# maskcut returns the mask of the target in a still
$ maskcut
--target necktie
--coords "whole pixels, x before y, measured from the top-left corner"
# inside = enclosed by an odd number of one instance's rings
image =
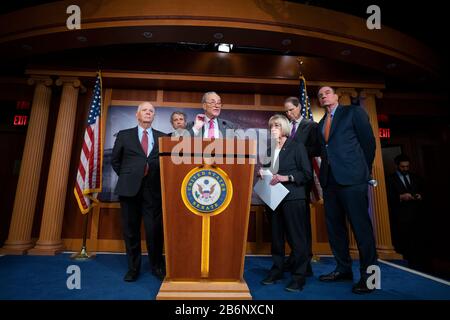
[[[292,121],[292,129],[290,134],[290,138],[292,138],[293,139],[296,133],[296,122],[294,121]]]
[[[330,112],[327,116],[325,124],[324,135],[325,141],[328,142],[328,140],[330,132],[332,116]]]
[[[208,138],[213,138],[215,137],[214,132],[214,121],[212,118],[209,122]]]
[[[148,133],[146,129],[145,131],[144,129],[142,138],[141,143],[142,148],[147,158],[148,150]],[[148,173],[148,165],[147,162],[144,171],[144,175],[145,177]]]
[[[402,173],[404,184],[408,192],[412,192],[412,188],[408,180],[407,175],[403,174]]]

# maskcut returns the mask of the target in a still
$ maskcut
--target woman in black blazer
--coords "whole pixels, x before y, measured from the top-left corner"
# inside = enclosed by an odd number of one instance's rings
[[[271,157],[266,166],[273,174],[271,185],[281,183],[290,191],[274,211],[270,210],[272,233],[272,244],[271,249],[273,264],[268,276],[261,283],[267,285],[272,284],[283,278],[283,266],[285,255],[285,239],[287,239],[292,251],[292,256],[294,261],[292,271],[292,278],[285,289],[292,292],[297,292],[303,289],[305,282],[305,275],[308,262],[308,255],[309,241],[307,235],[307,222],[305,185],[313,178],[307,152],[303,144],[294,141],[288,138],[291,130],[288,119],[282,115],[273,115],[268,122],[271,132],[272,146],[270,152]]]

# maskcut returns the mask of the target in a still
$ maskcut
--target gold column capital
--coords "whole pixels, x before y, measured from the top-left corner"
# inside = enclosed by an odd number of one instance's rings
[[[336,94],[340,97],[344,95],[348,95],[349,97],[356,98],[358,95],[357,90],[356,92],[355,88],[340,88],[336,89]]]
[[[27,83],[29,85],[36,85],[39,83],[41,83],[48,87],[52,85],[53,84],[53,80],[50,77],[46,76],[33,75],[28,78]]]
[[[86,89],[81,82],[77,77],[59,77],[55,82],[57,86],[62,86],[67,85],[71,86],[75,88],[79,88],[79,89],[81,93],[85,93],[86,91]]]
[[[59,77],[55,82],[57,86],[68,85],[70,85],[76,88],[77,88],[82,86],[81,82],[78,78],[74,77]]]
[[[360,93],[360,97],[362,98],[366,98],[370,96],[373,96],[380,99],[381,98],[383,97],[383,93],[380,90],[376,89],[363,89]]]

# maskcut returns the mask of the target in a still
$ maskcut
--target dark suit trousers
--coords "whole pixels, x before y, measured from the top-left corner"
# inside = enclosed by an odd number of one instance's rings
[[[310,244],[307,234],[307,215],[305,205],[305,200],[291,200],[289,201],[283,201],[271,215],[272,237],[272,248],[271,250],[274,264],[271,270],[271,274],[282,274],[285,254],[285,236],[291,249],[292,265],[292,275],[294,279],[298,279],[304,277],[309,259],[308,257]]]
[[[125,241],[129,270],[139,271],[141,264],[141,235],[140,231],[142,218],[143,219],[150,266],[153,269],[163,266],[164,262],[162,254],[163,248],[162,213],[161,205],[161,201],[153,197],[150,189],[146,183],[146,178],[144,178],[140,189],[137,195],[133,197],[120,197],[122,216],[122,222],[124,241]]]
[[[312,249],[312,234],[311,223],[310,202],[310,193],[312,189],[312,183],[310,182],[305,186],[305,190],[307,199],[305,199],[306,219],[307,219],[306,232],[306,233],[308,240],[309,245],[308,250],[308,263],[310,263],[313,256]],[[287,262],[288,266],[292,265],[293,261],[292,255],[290,255]]]
[[[372,224],[368,212],[368,183],[346,186],[337,184],[329,167],[329,177],[327,186],[323,189],[325,211],[327,228],[330,246],[337,262],[336,270],[340,272],[351,272],[351,266],[352,262],[349,252],[349,242],[348,231],[346,221],[347,217],[353,230],[359,251],[360,261],[360,270],[361,276],[365,278],[368,276],[366,272],[368,266],[377,264],[377,259],[376,248]]]
[[[312,183],[308,183],[306,187],[306,197],[307,197],[305,205],[306,209],[306,216],[307,214],[306,221],[307,223],[306,228],[306,232],[308,240],[309,245],[308,248],[308,263],[310,263],[313,256],[312,249],[312,233],[311,220],[310,203],[311,203],[310,199],[310,195],[312,188]]]

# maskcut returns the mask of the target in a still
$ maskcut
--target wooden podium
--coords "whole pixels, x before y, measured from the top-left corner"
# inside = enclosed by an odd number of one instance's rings
[[[254,168],[256,161],[256,140],[227,139],[171,138],[159,138],[165,253],[167,274],[156,298],[157,300],[178,299],[252,299],[249,289],[243,277]]]

